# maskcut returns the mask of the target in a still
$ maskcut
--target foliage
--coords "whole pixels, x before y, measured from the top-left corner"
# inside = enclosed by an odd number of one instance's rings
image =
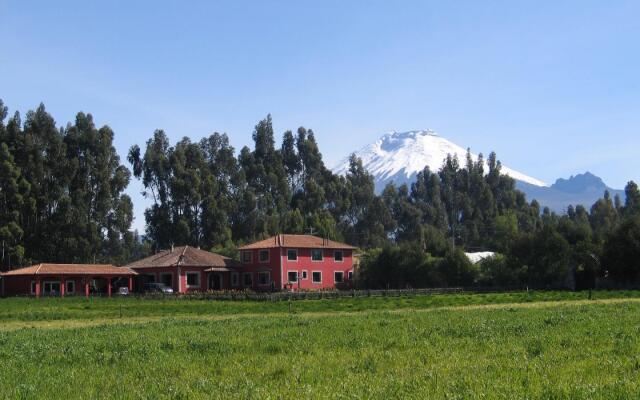
[[[107,126],[96,128],[91,114],[77,113],[74,123],[59,129],[42,104],[34,111],[27,112],[24,123],[17,112],[4,124],[8,109],[0,101],[0,211],[0,239],[2,243],[2,269],[13,268],[31,263],[44,262],[103,262],[122,263],[139,254],[141,246],[135,233],[129,232],[134,212],[130,197],[123,193],[129,182],[131,172],[122,165],[113,145],[114,132]]]
[[[285,132],[278,147],[270,114],[256,124],[252,134],[254,148],[243,147],[237,154],[226,134],[214,133],[198,141],[185,137],[173,144],[164,131],[157,129],[142,148],[134,144],[126,155],[134,177],[140,180],[152,204],[145,210],[146,230],[144,238],[131,231],[133,204],[124,192],[132,174],[121,162],[113,146],[114,133],[108,126],[96,127],[90,114],[78,113],[74,122],[60,129],[42,105],[26,114],[24,123],[17,112],[7,120],[8,110],[0,101],[0,219],[1,269],[7,269],[37,262],[111,262],[120,264],[172,245],[190,245],[236,255],[236,246],[279,233],[310,233],[358,246],[361,250],[383,249],[365,262],[367,282],[376,287],[527,284],[539,287],[592,287],[607,278],[607,270],[618,284],[635,284],[640,277],[634,269],[635,237],[636,232],[628,225],[640,215],[640,191],[634,182],[627,183],[624,202],[617,196],[612,200],[608,192],[588,209],[580,205],[568,207],[566,214],[558,215],[525,198],[511,178],[501,173],[502,166],[495,153],[473,160],[469,150],[464,161],[448,155],[439,171],[422,170],[411,185],[388,185],[381,194],[375,194],[373,178],[365,169],[361,161],[352,154],[346,174],[339,177],[325,166],[314,131],[304,127]],[[471,266],[461,252],[494,251],[504,256],[483,266]]]

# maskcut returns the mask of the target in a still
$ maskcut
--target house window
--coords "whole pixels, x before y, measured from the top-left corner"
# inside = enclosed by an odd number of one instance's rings
[[[171,273],[164,273],[160,274],[160,283],[162,283],[166,285],[168,287],[172,287],[173,285],[173,274]]]
[[[303,270],[302,273],[302,280],[307,280],[308,278],[308,272],[307,270]]]
[[[335,251],[334,252],[334,261],[337,262],[343,262],[343,251],[341,250],[337,250]]]
[[[269,250],[267,249],[263,250],[260,250],[259,253],[259,261],[263,263],[269,261]]]
[[[348,271],[348,280],[352,280],[353,278],[353,271]]]
[[[252,287],[253,283],[252,282],[252,273],[248,272],[249,273],[244,273],[243,278],[243,283],[244,287]]]
[[[232,272],[231,275],[231,285],[234,286],[238,286],[239,284],[239,274],[236,272]]]
[[[322,272],[320,271],[313,271],[312,274],[312,283],[322,283]]]
[[[268,271],[260,271],[262,272],[258,272],[258,284],[261,286],[265,286],[270,284],[270,272]]]
[[[321,249],[312,249],[311,253],[312,259],[312,261],[322,261],[323,259],[323,250]]]
[[[335,271],[334,274],[334,283],[342,283],[344,280],[344,272],[342,271]]]
[[[200,287],[200,273],[198,272],[187,272],[186,275],[187,284],[187,288],[191,288]]]
[[[298,257],[298,253],[297,249],[288,249],[287,252],[287,260],[290,261],[297,261]]]
[[[245,263],[251,263],[252,261],[252,252],[250,251],[246,251],[242,252],[242,262]]]
[[[31,294],[36,294],[36,281],[31,281]]]
[[[66,286],[65,291],[67,294],[71,294],[75,293],[75,281],[71,280],[72,281],[66,281]]]
[[[60,292],[60,282],[58,281],[45,281],[44,283],[43,281],[43,286],[42,293],[45,295],[58,295]]]
[[[290,283],[294,283],[298,282],[298,272],[296,271],[289,271],[288,274],[288,282]]]

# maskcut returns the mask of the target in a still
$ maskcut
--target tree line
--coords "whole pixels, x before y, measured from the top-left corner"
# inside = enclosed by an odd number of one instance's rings
[[[358,246],[362,251],[361,283],[371,287],[386,287],[466,285],[562,284],[571,273],[582,285],[605,275],[624,282],[638,278],[637,264],[640,199],[638,188],[632,181],[626,186],[626,199],[612,198],[606,193],[588,210],[581,206],[571,207],[561,216],[528,199],[516,189],[514,180],[501,173],[501,164],[494,152],[473,162],[470,152],[463,161],[449,155],[440,171],[423,170],[412,185],[388,185],[381,194],[375,194],[373,178],[364,168],[360,160],[351,155],[348,172],[340,177],[325,166],[312,129],[301,128],[285,132],[277,145],[270,115],[258,122],[252,134],[254,148],[243,147],[237,154],[226,134],[214,133],[196,142],[186,137],[172,144],[163,130],[156,130],[142,147],[135,145],[128,151],[125,167],[113,146],[113,132],[107,125],[97,129],[90,114],[78,113],[75,122],[59,128],[43,105],[26,114],[23,122],[19,112],[7,119],[8,109],[0,102],[0,234],[3,269],[39,262],[110,262],[121,264],[172,245],[188,244],[234,256],[238,245],[279,233],[312,233]],[[146,230],[143,238],[131,231],[132,201],[124,192],[132,176],[142,182],[145,196],[153,202],[145,211]],[[473,266],[461,252],[487,250],[501,254]]]

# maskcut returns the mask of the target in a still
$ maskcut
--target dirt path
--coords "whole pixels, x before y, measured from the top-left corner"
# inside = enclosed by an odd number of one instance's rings
[[[619,298],[615,299],[545,301],[525,303],[480,304],[476,305],[450,306],[444,306],[418,309],[414,308],[403,308],[391,310],[378,310],[374,309],[361,311],[323,311],[288,313],[273,313],[261,314],[255,313],[220,315],[208,315],[178,314],[170,316],[160,316],[138,317],[87,319],[79,319],[40,321],[10,321],[0,325],[0,331],[14,331],[20,329],[68,329],[115,325],[128,325],[152,323],[162,321],[226,321],[270,317],[291,317],[291,316],[308,318],[337,317],[355,315],[382,314],[421,313],[440,311],[458,311],[462,312],[480,310],[521,309],[534,309],[551,308],[561,306],[574,306],[616,304],[635,304],[640,303],[640,298]]]

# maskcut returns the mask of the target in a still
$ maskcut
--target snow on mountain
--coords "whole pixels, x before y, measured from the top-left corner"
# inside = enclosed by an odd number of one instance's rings
[[[397,184],[408,183],[412,182],[417,174],[427,166],[434,172],[438,171],[442,166],[448,154],[457,156],[462,166],[464,166],[467,150],[440,136],[432,130],[420,130],[422,131],[396,132],[391,132],[384,135],[377,141],[363,148],[354,154],[362,160],[364,167],[375,177],[376,190],[381,191],[387,183],[392,181]],[[501,172],[519,181],[538,187],[547,187],[544,182],[503,166]],[[333,170],[336,174],[346,174],[349,166],[349,157],[345,157]],[[477,161],[477,155],[472,153],[472,160]]]

